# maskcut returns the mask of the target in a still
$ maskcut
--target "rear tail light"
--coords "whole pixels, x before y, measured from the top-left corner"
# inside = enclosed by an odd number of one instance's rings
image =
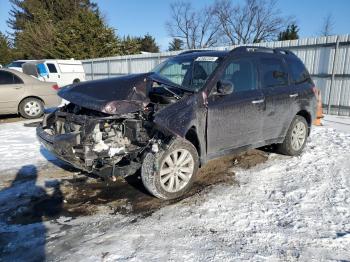
[[[59,90],[59,86],[56,84],[52,86],[53,89],[57,91]]]

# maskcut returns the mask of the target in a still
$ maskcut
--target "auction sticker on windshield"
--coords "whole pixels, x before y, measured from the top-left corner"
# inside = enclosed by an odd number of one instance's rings
[[[209,56],[201,56],[197,58],[196,57],[195,61],[202,61],[215,62],[218,58],[219,57]]]

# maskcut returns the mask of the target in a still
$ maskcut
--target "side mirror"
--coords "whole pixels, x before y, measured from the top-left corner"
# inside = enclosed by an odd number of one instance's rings
[[[41,64],[37,64],[37,70],[39,74],[39,75],[43,77],[48,76],[48,73],[46,69],[44,64],[40,63]]]
[[[233,93],[234,89],[234,86],[232,82],[230,82],[232,81],[222,80],[217,83],[217,92],[215,92],[219,95],[227,95]]]

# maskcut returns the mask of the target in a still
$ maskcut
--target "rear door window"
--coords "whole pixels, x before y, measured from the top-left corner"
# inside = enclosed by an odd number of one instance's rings
[[[253,90],[257,88],[256,80],[257,78],[257,70],[252,60],[246,59],[238,59],[240,60],[235,60],[230,63],[226,68],[222,77],[221,76],[221,80],[229,81],[233,84],[234,88],[234,92],[239,92]]]
[[[292,58],[288,58],[287,61],[288,67],[289,65],[292,81],[295,84],[299,84],[310,81],[311,79],[309,73],[302,62],[298,59]]]
[[[23,81],[17,76],[13,74],[13,84],[23,84]]]
[[[9,72],[4,71],[0,71],[0,85],[18,84],[22,84],[23,82],[20,78]]]
[[[278,58],[261,58],[260,61],[260,77],[262,88],[280,87],[287,86],[288,84],[288,74],[286,69],[282,60]]]
[[[48,67],[50,73],[57,73],[57,70],[55,64],[51,63],[47,63],[47,67]]]

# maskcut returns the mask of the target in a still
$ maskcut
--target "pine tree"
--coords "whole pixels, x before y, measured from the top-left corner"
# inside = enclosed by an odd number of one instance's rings
[[[22,58],[29,58],[38,59],[47,58],[70,58],[81,59],[108,56],[121,54],[121,44],[113,29],[106,25],[101,16],[97,5],[87,0],[11,0],[13,7],[10,13],[9,25],[14,31],[14,44],[17,49],[22,51]]]
[[[288,25],[286,30],[279,33],[278,41],[288,40],[292,40],[299,39],[299,34],[298,36],[299,29],[297,25],[295,24],[290,24],[292,25]]]
[[[139,38],[140,44],[140,51],[147,52],[155,53],[159,52],[159,47],[156,43],[155,38],[150,35],[148,33],[141,38]]]
[[[183,48],[184,43],[183,40],[182,40],[178,38],[174,38],[173,37],[172,42],[169,43],[169,46],[168,51],[175,51],[182,50]]]
[[[140,54],[140,51],[141,45],[138,37],[132,37],[128,35],[129,36],[124,36],[121,42],[121,53],[126,55],[135,54]]]
[[[12,50],[10,46],[10,43],[8,39],[4,34],[0,32],[0,63],[1,65],[5,65],[9,63],[13,58],[13,54]]]

